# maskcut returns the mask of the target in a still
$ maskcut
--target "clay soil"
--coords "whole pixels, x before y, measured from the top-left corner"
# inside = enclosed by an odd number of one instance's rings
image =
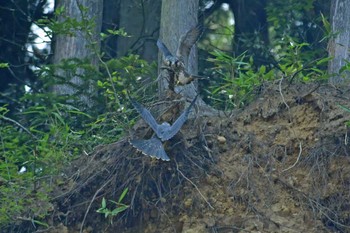
[[[350,119],[350,112],[345,111],[341,106],[350,107],[350,92],[343,92],[332,87],[313,84],[289,85],[280,86],[276,84],[264,88],[250,105],[241,110],[212,117],[198,117],[188,120],[181,132],[165,146],[171,162],[164,162],[152,159],[135,151],[129,144],[126,138],[113,144],[100,146],[92,154],[83,156],[73,163],[67,172],[64,184],[55,190],[55,200],[51,223],[56,226],[45,231],[52,232],[123,232],[173,233],[177,232],[190,233],[265,232],[350,232],[350,165],[348,131],[346,124]],[[129,209],[111,219],[95,212],[101,205],[102,196],[109,200],[117,200],[124,188],[130,189],[123,202],[130,205]],[[149,129],[140,127],[138,133]],[[111,208],[113,203],[106,202]]]

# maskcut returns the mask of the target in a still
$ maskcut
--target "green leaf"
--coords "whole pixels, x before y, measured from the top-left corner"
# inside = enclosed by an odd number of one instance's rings
[[[128,188],[125,188],[120,196],[118,200],[119,203],[121,203],[128,191]]]
[[[320,65],[321,64],[326,63],[334,58],[332,57],[327,57],[322,59],[321,59],[318,61],[317,61],[316,65]]]
[[[322,22],[325,29],[328,35],[332,34],[331,33],[331,26],[329,22],[324,16],[321,12],[321,14]]]
[[[61,117],[59,113],[53,112],[52,114],[63,124],[61,125],[65,125],[64,119]]]
[[[344,72],[345,71],[349,71],[350,69],[350,62],[344,61],[347,63],[345,65],[340,68],[339,73],[340,74]]]
[[[46,223],[33,219],[32,222],[39,225],[44,226],[47,228],[50,226]]]
[[[78,115],[82,115],[85,116],[89,118],[92,118],[92,116],[86,113],[79,111],[81,110],[75,111],[77,110],[73,110],[68,112],[71,113]]]
[[[259,70],[260,75],[261,74],[264,74],[266,71],[266,66],[262,65]]]
[[[348,112],[350,112],[350,109],[342,105],[338,104],[337,104],[339,107]]]
[[[114,30],[109,29],[106,31],[112,35],[122,36],[125,37],[129,37],[129,35],[125,32],[124,28],[120,28],[122,29]]]
[[[121,212],[122,212],[128,208],[130,206],[124,205],[126,206],[122,206],[115,209],[111,212],[111,215],[114,216]]]
[[[8,68],[9,67],[8,63],[0,63],[0,68]]]

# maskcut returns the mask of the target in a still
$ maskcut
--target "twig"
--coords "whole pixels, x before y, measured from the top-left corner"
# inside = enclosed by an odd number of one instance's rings
[[[347,145],[348,145],[348,137],[347,126],[345,126],[346,130],[344,141],[344,144]]]
[[[285,100],[282,92],[282,88],[281,85],[284,78],[282,77],[279,82],[279,91],[282,98],[283,102],[286,106],[289,110],[290,109],[288,104],[287,104]]]
[[[282,170],[282,172],[284,172],[292,168],[298,163],[302,153],[302,145],[300,141],[299,146],[299,154],[297,158],[297,159],[294,164],[286,169]]]
[[[200,191],[196,185],[197,184],[195,184],[180,171],[177,162],[176,164],[177,170],[183,177],[184,178],[194,186],[200,195],[203,199],[208,205],[211,209],[213,209],[215,208],[211,205]]]
[[[93,202],[100,191],[108,184],[114,179],[112,178],[110,179],[97,190],[94,195],[90,202],[88,207],[85,213],[82,223],[81,222],[80,233],[84,232],[83,231],[83,227],[89,211]]]
[[[324,210],[330,210],[330,209],[324,206],[315,200],[309,197],[304,194],[303,194],[309,201],[310,202],[314,203],[318,208],[318,209],[320,212],[320,214],[324,216],[330,221],[334,224],[342,227],[345,228],[349,229],[350,227],[341,223],[337,221],[332,219]]]
[[[1,118],[7,121],[9,121],[15,124],[21,128],[30,135],[36,139],[38,139],[35,135],[31,133],[28,129],[23,126],[18,122],[10,118],[4,116],[0,116]]]

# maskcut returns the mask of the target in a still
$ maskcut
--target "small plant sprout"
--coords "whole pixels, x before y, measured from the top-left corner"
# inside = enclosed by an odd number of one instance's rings
[[[113,209],[109,209],[107,206],[107,203],[105,198],[103,197],[101,204],[101,208],[99,208],[96,212],[100,213],[105,215],[105,218],[109,217],[112,225],[112,223],[113,217],[122,212],[128,208],[129,208],[129,205],[123,204],[122,202],[128,191],[128,188],[125,188],[120,196],[118,200],[118,202],[112,201],[114,200],[108,200],[111,202],[115,204],[116,206],[117,207]]]

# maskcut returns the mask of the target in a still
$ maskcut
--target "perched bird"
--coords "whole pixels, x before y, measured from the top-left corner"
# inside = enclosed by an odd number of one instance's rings
[[[175,85],[185,85],[190,83],[196,79],[200,79],[205,78],[195,75],[191,74],[187,72],[188,60],[189,55],[192,47],[197,41],[201,35],[203,31],[202,25],[198,25],[191,29],[184,34],[180,37],[179,44],[176,52],[176,56],[173,55],[162,41],[158,39],[157,44],[158,48],[163,54],[163,62],[166,68],[168,68],[173,71],[174,71],[175,75]]]
[[[143,153],[149,156],[157,158],[163,160],[168,161],[170,160],[165,151],[162,142],[166,141],[170,139],[176,135],[183,125],[187,119],[190,112],[196,100],[198,95],[197,95],[191,103],[189,107],[183,112],[175,122],[171,125],[167,122],[163,122],[162,124],[158,124],[153,116],[149,111],[136,101],[130,97],[131,102],[135,108],[140,114],[144,121],[154,130],[155,134],[151,139],[145,140],[130,140],[130,144]]]
[[[184,61],[181,60],[177,57],[172,55],[171,53],[164,43],[159,39],[157,41],[157,46],[163,54],[163,62],[166,67],[168,67],[175,72],[179,70],[180,69],[184,69],[185,67]]]

